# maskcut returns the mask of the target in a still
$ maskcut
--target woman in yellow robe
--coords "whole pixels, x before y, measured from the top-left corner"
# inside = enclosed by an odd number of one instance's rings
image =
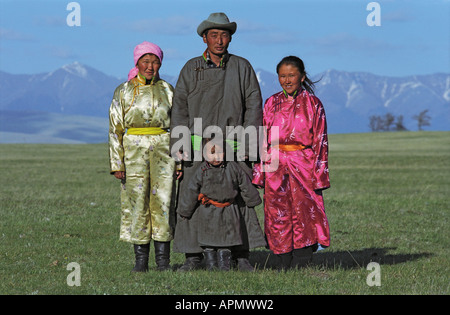
[[[175,161],[169,156],[169,147],[170,135],[168,131],[170,124],[170,111],[172,106],[173,88],[170,84],[159,78],[159,71],[163,57],[163,52],[157,45],[147,42],[135,46],[134,59],[136,67],[129,71],[128,81],[121,84],[115,90],[110,109],[109,143],[110,173],[122,181],[121,190],[121,207],[122,211],[120,233],[120,240],[133,243],[136,260],[136,264],[132,271],[137,272],[144,272],[148,270],[148,262],[150,242],[153,238],[155,249],[155,260],[159,270],[169,269],[170,255],[170,242],[173,238],[173,225],[170,220],[174,197],[174,187]]]

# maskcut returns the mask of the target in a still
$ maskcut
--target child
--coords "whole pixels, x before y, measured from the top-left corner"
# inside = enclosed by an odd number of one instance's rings
[[[254,169],[253,184],[264,186],[265,190],[264,200],[265,226],[265,232],[270,249],[280,258],[280,264],[283,269],[304,267],[311,261],[313,253],[318,249],[330,246],[330,232],[328,220],[325,211],[322,191],[330,187],[328,164],[328,141],[326,119],[324,108],[321,102],[314,94],[314,83],[308,78],[303,61],[295,56],[288,56],[278,64],[277,71],[282,91],[271,96],[266,102],[264,108],[263,124],[267,127],[266,139],[268,146],[267,150],[273,159],[262,164],[256,164]],[[277,157],[277,168],[270,172],[263,172],[263,166],[270,166],[275,159],[272,157]],[[274,134],[278,138],[276,144],[272,142]]]
[[[254,207],[262,202],[258,191],[253,185],[249,177],[235,161],[224,161],[226,145],[222,142],[212,139],[204,139],[203,161],[191,179],[186,190],[182,191],[177,212],[183,219],[189,219],[196,210],[199,218],[198,242],[204,250],[205,264],[208,270],[220,269],[226,271],[230,270],[231,248],[243,244],[243,238],[241,224],[244,224],[240,209],[243,202],[249,207]]]

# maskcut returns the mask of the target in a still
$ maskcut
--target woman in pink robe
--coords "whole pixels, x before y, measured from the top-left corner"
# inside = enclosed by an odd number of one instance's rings
[[[330,186],[328,168],[328,143],[325,113],[322,103],[313,93],[313,83],[307,77],[302,60],[297,57],[290,56],[283,59],[276,67],[282,91],[271,96],[265,103],[263,121],[267,131],[265,135],[265,149],[271,158],[255,165],[253,173],[253,183],[265,188],[264,196],[265,232],[270,249],[280,258],[282,268],[297,267],[307,264],[312,259],[312,254],[320,247],[328,247],[330,243],[329,225],[324,209],[322,191]]]

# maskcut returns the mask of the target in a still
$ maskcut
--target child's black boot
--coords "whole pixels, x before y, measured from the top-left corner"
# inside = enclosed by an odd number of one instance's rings
[[[215,249],[211,248],[205,248],[203,252],[204,253],[205,261],[205,265],[206,269],[210,271],[217,270],[218,268],[218,262],[217,257],[218,259],[218,253]]]
[[[231,266],[231,251],[228,249],[219,249],[217,252],[219,270],[225,271],[229,271]]]

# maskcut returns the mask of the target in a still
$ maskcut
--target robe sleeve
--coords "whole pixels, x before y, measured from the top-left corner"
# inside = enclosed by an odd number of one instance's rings
[[[318,98],[314,97],[315,115],[314,123],[313,128],[313,141],[312,148],[315,154],[313,174],[312,175],[312,182],[314,190],[322,190],[330,187],[329,173],[328,168],[328,145],[327,126],[325,112],[324,108],[321,102]]]
[[[269,129],[272,124],[273,120],[273,97],[270,97],[266,102],[264,106],[263,115],[263,124],[264,130],[262,135],[262,144],[260,160],[259,162],[254,164],[253,170],[253,174],[252,183],[259,186],[264,186],[265,174],[263,170],[263,165],[266,160],[267,162],[268,154],[268,145]]]
[[[259,83],[256,74],[248,61],[245,68],[244,77],[241,82],[246,85],[243,88],[244,94],[243,96],[244,100],[244,106],[245,110],[244,114],[243,127],[246,128],[252,126],[256,127],[256,136],[258,140],[259,127],[262,125],[263,116],[262,103],[262,98]],[[245,150],[245,155],[248,156],[250,161],[256,161],[258,157],[258,141],[246,141],[242,138],[240,143],[247,143]],[[244,132],[242,136],[247,136]]]
[[[180,126],[189,127],[189,119],[188,100],[187,100],[190,89],[190,82],[192,82],[192,72],[189,67],[189,63],[187,63],[180,72],[179,76],[174,93],[172,103],[170,130],[173,131],[175,127]],[[170,143],[170,152],[172,152],[172,147],[179,139],[175,137],[173,139],[171,136]],[[175,158],[177,156],[172,156]]]
[[[123,136],[125,132],[124,119],[123,89],[123,84],[116,88],[114,93],[109,112],[109,147],[110,169],[111,174],[117,171],[125,171],[124,159]]]
[[[203,177],[202,164],[197,169],[194,174],[190,179],[186,188],[182,191],[180,193],[179,203],[177,207],[177,213],[184,217],[190,218],[196,210],[198,202],[198,196],[200,192],[203,183]]]
[[[239,176],[239,187],[241,196],[245,203],[247,207],[254,207],[262,203],[262,201],[259,194],[259,191],[253,186],[251,181],[248,175],[238,166]]]
[[[260,163],[255,163],[253,167],[253,174],[252,183],[258,186],[264,186],[264,174],[262,171],[262,162],[258,162]]]

